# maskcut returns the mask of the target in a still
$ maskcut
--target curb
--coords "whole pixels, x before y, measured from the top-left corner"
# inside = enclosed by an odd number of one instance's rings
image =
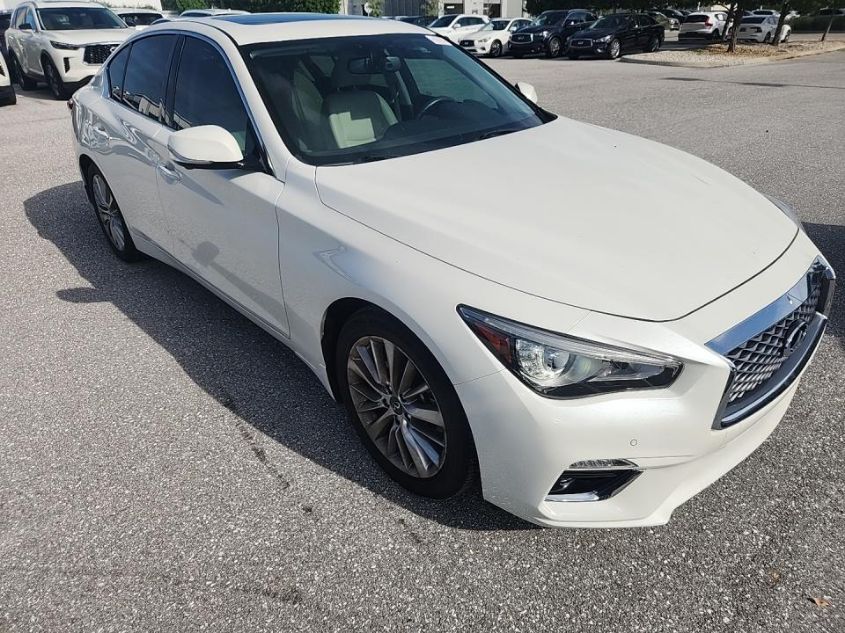
[[[698,62],[694,61],[687,62],[644,59],[638,59],[639,55],[629,56],[622,56],[618,61],[629,63],[674,67],[699,68],[718,68],[754,65],[776,62],[797,58],[845,50],[845,42],[835,43],[829,47],[822,50],[800,51],[777,56],[756,58],[739,58],[731,63],[726,63],[703,61]],[[652,55],[655,53],[647,53]]]

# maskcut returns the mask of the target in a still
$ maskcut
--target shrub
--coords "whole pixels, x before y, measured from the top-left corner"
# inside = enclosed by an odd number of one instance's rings
[[[830,16],[809,16],[807,17],[800,17],[793,20],[788,23],[794,32],[824,32],[826,29],[830,20]],[[833,23],[831,29],[832,32],[845,32],[845,16],[838,16],[833,18]]]

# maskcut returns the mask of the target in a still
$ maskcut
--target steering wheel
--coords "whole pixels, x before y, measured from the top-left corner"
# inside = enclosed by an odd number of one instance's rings
[[[415,118],[420,119],[421,118],[434,107],[442,103],[449,102],[455,102],[455,100],[449,97],[442,96],[440,97],[433,97],[424,105]]]

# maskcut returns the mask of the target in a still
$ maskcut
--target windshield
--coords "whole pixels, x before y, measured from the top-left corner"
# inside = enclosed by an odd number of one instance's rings
[[[103,8],[75,7],[71,8],[46,8],[38,9],[38,15],[44,30],[71,30],[94,29],[122,29],[127,27],[110,9]]]
[[[289,149],[307,164],[334,165],[381,160],[458,145],[497,135],[534,127],[554,118],[530,104],[480,62],[438,37],[424,34],[383,34],[258,44],[242,48],[243,55],[264,101]]]
[[[498,31],[505,30],[509,22],[510,21],[504,20],[493,20],[483,26],[480,30],[483,31]]]
[[[565,12],[544,12],[533,21],[531,25],[538,26],[547,26],[555,24],[566,17],[567,13]]]
[[[630,16],[626,15],[609,15],[601,18],[592,24],[588,29],[616,29],[625,26],[629,23]]]
[[[455,15],[445,15],[433,21],[429,26],[431,28],[438,28],[447,27],[453,22],[456,17]]]
[[[162,15],[154,13],[123,13],[119,16],[128,26],[145,26],[152,25],[157,20],[162,18]]]

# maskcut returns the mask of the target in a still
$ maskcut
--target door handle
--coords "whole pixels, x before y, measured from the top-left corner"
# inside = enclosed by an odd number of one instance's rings
[[[158,171],[161,173],[162,177],[169,181],[177,182],[181,180],[181,174],[176,170],[169,167],[164,163],[159,163],[157,166]]]

